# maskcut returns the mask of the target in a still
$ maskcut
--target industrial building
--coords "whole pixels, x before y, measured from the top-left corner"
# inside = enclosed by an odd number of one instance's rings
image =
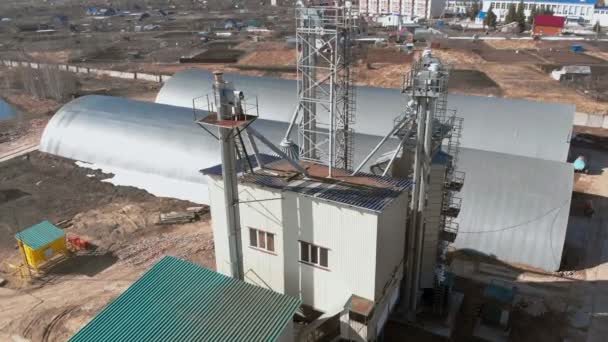
[[[513,262],[526,262],[532,266],[552,270],[559,268],[565,235],[572,182],[572,167],[565,162],[573,117],[573,107],[463,96],[460,103],[447,96],[450,70],[427,48],[406,76],[402,91],[355,87],[350,65],[353,59],[350,41],[357,24],[349,7],[300,7],[296,9],[297,82],[258,78],[226,77],[218,71],[210,81],[204,73],[191,71],[175,74],[159,92],[156,104],[97,96],[83,97],[67,105],[51,120],[42,138],[40,150],[89,163],[118,175],[134,173],[144,187],[163,184],[177,195],[175,184],[180,183],[184,194],[196,193],[194,200],[211,205],[216,270],[224,275],[300,299],[304,305],[298,317],[305,322],[294,335],[299,340],[315,340],[325,336],[324,331],[339,327],[341,339],[361,341],[377,340],[399,300],[402,317],[415,322],[422,311],[443,317],[449,309],[451,286],[448,253],[453,247]],[[530,164],[563,182],[557,186],[523,180],[523,172]],[[549,132],[538,139],[539,126]],[[423,300],[423,293],[431,294],[432,303]],[[513,255],[513,244],[518,244],[518,255]]]
[[[594,10],[594,13],[590,23],[592,24],[599,23],[601,27],[605,27],[608,26],[608,7],[604,6],[596,6]]]
[[[560,268],[569,214],[573,185],[573,166],[568,163],[486,151],[475,149],[462,148],[460,151],[458,169],[466,173],[467,179],[460,193],[462,204],[460,214],[456,220],[459,225],[459,232],[453,247],[457,249],[469,251],[507,262],[525,264],[549,271],[554,271]]]
[[[89,163],[116,174],[117,183],[142,187],[154,193],[208,203],[206,179],[197,171],[220,163],[214,138],[204,134],[193,123],[192,99],[211,92],[211,73],[197,70],[178,72],[159,91],[157,102],[183,107],[155,105],[150,103],[111,97],[89,96],[77,99],[63,107],[50,121],[41,140],[42,151]],[[488,181],[482,187],[475,186],[476,178],[469,177],[462,191],[463,206],[459,222],[461,231],[498,230],[515,224],[521,228],[506,230],[512,233],[543,227],[532,223],[541,218],[548,220],[549,203],[569,203],[572,184],[570,164],[566,164],[575,106],[510,99],[458,95],[448,95],[448,107],[457,109],[464,122],[460,146],[464,151],[458,168],[468,173],[485,168],[488,164],[483,158],[499,159],[503,156],[512,158],[518,162],[499,168],[501,182]],[[258,97],[260,117],[251,125],[271,140],[279,143],[288,126],[288,120],[297,103],[295,81],[237,75],[225,75],[246,93]],[[368,87],[356,87],[358,103],[356,110],[357,121],[354,142],[354,163],[358,164],[373,146],[391,127],[393,120],[403,109],[405,100],[399,90]],[[489,203],[503,195],[516,200],[523,193],[528,193],[531,180],[511,178],[511,169],[530,170],[539,165],[554,171],[564,188],[561,192],[550,186],[541,187],[531,198],[537,198],[539,205],[525,206],[491,207],[498,214],[474,206]],[[471,249],[509,261],[515,261],[510,253],[498,253],[497,248],[503,241],[501,234],[493,233],[473,240],[474,234],[460,234],[455,241],[455,247]],[[549,264],[528,260],[523,262],[552,271],[558,269],[567,221],[561,213],[560,219],[548,221],[551,226],[554,261]],[[398,143],[390,139],[377,154],[389,153]],[[541,253],[532,240],[523,254]],[[546,243],[540,232],[527,236],[538,236],[537,243]],[[480,213],[492,221],[480,222]],[[477,192],[468,191],[473,187],[485,190]],[[271,153],[261,145],[260,152]],[[384,104],[379,112],[376,102]],[[466,158],[475,153],[479,158]],[[521,218],[521,222],[514,222],[512,218]],[[519,225],[525,221],[532,222],[527,225]],[[551,198],[550,202],[544,202],[543,198]],[[511,249],[500,247],[506,252]]]
[[[524,12],[527,19],[530,15],[532,9],[535,5],[537,9],[544,9],[551,10],[554,15],[567,18],[567,22],[576,22],[591,23],[594,16],[594,9],[596,1],[592,0],[523,0],[524,8]],[[520,0],[490,0],[488,1],[483,1],[482,12],[487,12],[491,6],[493,11],[496,15],[498,21],[503,21],[506,16],[510,5],[519,6]]]
[[[445,9],[445,13],[454,14],[464,15],[466,14],[468,10],[477,0],[447,0],[446,2]]]
[[[289,295],[300,297],[305,305],[323,313],[323,318],[334,316],[346,310],[346,321],[357,320],[365,328],[350,331],[352,324],[344,324],[342,336],[350,336],[354,341],[357,334],[364,340],[373,339],[379,334],[396,302],[402,276],[407,213],[403,208],[407,207],[411,181],[362,174],[351,178],[346,170],[336,170],[335,182],[323,181],[327,168],[305,163],[311,179],[295,178],[296,170],[283,160],[276,158],[266,158],[264,169],[244,175],[239,181],[239,207],[242,231],[241,240],[244,276],[245,281]],[[216,255],[217,272],[231,275],[226,221],[222,167],[218,165],[202,171],[208,178]],[[356,309],[361,306],[369,306],[369,314],[362,316]],[[244,172],[245,163],[240,163],[239,172]]]
[[[11,309],[32,304],[49,322],[23,312],[6,326],[36,340],[29,327],[41,325],[42,339],[68,333],[85,324],[69,341],[114,340],[271,341],[374,341],[412,339],[408,331],[422,329],[457,341],[466,335],[486,339],[484,324],[498,326],[505,336],[533,325],[555,325],[554,312],[559,311],[571,329],[580,312],[591,320],[596,309],[586,311],[587,302],[594,303],[596,292],[584,297],[580,306],[569,299],[587,286],[568,286],[564,310],[554,310],[549,300],[556,282],[570,278],[571,240],[561,269],[574,181],[570,150],[575,106],[482,96],[448,95],[449,86],[480,82],[480,88],[498,95],[503,82],[483,85],[481,74],[455,72],[427,47],[410,64],[399,89],[356,86],[355,69],[363,66],[353,52],[360,18],[356,5],[362,5],[374,20],[386,9],[392,18],[432,18],[433,7],[445,1],[297,1],[295,12],[295,80],[224,74],[220,71],[187,70],[155,78],[161,88],[154,102],[95,95],[78,96],[49,117],[37,151],[7,163],[11,188],[29,190],[5,207],[35,207],[37,215],[51,210],[61,229],[44,222],[14,235],[25,264],[37,268],[67,250],[65,228],[70,255],[79,256],[47,279],[77,281],[45,290],[42,307],[36,297],[12,288]],[[130,88],[136,84],[146,92],[159,87],[140,82],[147,75],[133,72],[128,94],[145,95]],[[53,199],[73,198],[82,189],[78,208]],[[542,277],[548,291],[537,297],[533,292],[542,291],[535,276]],[[67,301],[58,291],[73,292],[78,301]],[[391,75],[382,84],[398,81]],[[133,187],[114,187],[102,182]]]
[[[443,12],[446,4],[445,0],[360,0],[359,5],[360,13],[372,16],[378,15],[397,14],[408,17],[411,20],[415,18],[431,20],[430,19],[439,17]]]

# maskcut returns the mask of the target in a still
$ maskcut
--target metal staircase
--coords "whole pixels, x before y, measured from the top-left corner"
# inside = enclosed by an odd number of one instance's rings
[[[433,311],[437,314],[443,314],[443,305],[444,299],[447,289],[445,283],[447,268],[447,253],[449,245],[455,241],[458,233],[458,224],[455,220],[458,216],[460,212],[462,199],[455,195],[464,187],[465,176],[464,172],[456,171],[460,146],[460,138],[462,137],[463,119],[455,116],[455,112],[452,112],[448,119],[451,129],[447,139],[447,143],[444,147],[449,159],[446,165],[444,181],[439,232],[439,239],[437,253],[435,292]]]

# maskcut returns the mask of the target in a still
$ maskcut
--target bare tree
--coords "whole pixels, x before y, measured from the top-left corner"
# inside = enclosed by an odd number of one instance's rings
[[[12,85],[14,88],[23,90],[30,95],[39,99],[53,99],[62,102],[70,99],[76,93],[79,88],[79,84],[75,75],[66,71],[63,71],[54,66],[48,66],[35,69],[25,67],[21,67],[16,70],[14,81]]]

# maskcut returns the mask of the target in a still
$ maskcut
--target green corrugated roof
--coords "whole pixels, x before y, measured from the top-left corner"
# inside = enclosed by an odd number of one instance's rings
[[[172,257],[164,257],[121,295],[111,303],[89,323],[70,339],[71,342],[90,341],[243,341],[276,341],[283,330],[301,303],[299,299],[284,295],[231,278],[189,262]]]
[[[47,245],[52,242],[65,236],[65,234],[63,230],[55,226],[48,221],[44,221],[15,234],[15,239],[22,241],[26,245],[35,250],[39,249]]]

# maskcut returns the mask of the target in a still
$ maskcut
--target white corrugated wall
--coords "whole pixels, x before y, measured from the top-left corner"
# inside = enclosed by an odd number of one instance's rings
[[[383,295],[382,291],[391,280],[391,278],[398,266],[403,262],[405,247],[405,238],[409,197],[409,192],[406,191],[379,215],[378,236],[376,248],[377,252],[376,260],[377,264],[376,275],[376,289],[375,293],[377,298]]]
[[[213,231],[214,245],[216,264],[216,271],[227,276],[232,276],[229,260],[229,249],[226,216],[226,209],[224,203],[224,196],[223,183],[221,179],[206,177],[208,182],[211,222]]]
[[[374,278],[376,254],[376,237],[378,217],[375,213],[324,201],[289,192],[284,192],[284,227],[289,227],[286,239],[292,242],[285,255],[287,294],[294,295],[301,294],[304,303],[326,312],[339,312],[353,293],[373,301],[375,289]],[[329,266],[327,270],[312,266],[299,262],[299,240],[305,241],[329,249]]]
[[[285,246],[291,243],[284,241],[285,237],[283,233],[281,200],[269,200],[281,197],[281,192],[255,187],[239,185],[239,201],[248,203],[243,203],[239,206],[241,222],[241,244],[243,256],[243,271],[247,282],[285,294],[284,260]],[[216,177],[208,177],[212,225],[214,236],[215,254],[217,271],[226,275],[231,276],[229,260],[229,249],[223,186],[223,180]],[[249,239],[249,227],[274,234],[275,252],[273,253],[257,249],[251,247]]]
[[[382,290],[391,279],[403,258],[407,197],[405,192],[382,214],[321,200],[291,192],[284,192],[247,184],[239,184],[239,199],[244,202],[240,206],[245,279],[249,282],[279,292],[301,297],[304,303],[322,311],[335,313],[340,312],[352,294],[374,301],[383,296]],[[215,243],[217,270],[222,273],[230,274],[222,180],[209,176],[211,211]],[[299,240],[329,249],[327,269],[299,262]],[[249,244],[249,227],[275,234],[275,253],[270,253],[251,248]]]
[[[245,280],[250,283],[285,294],[284,259],[286,248],[291,248],[292,242],[287,240],[283,230],[283,223],[282,200],[275,200],[282,197],[282,193],[273,189],[239,185],[239,200],[243,202],[240,206],[241,225]],[[274,241],[275,253],[268,252],[250,247],[249,228],[255,229],[274,234]]]

